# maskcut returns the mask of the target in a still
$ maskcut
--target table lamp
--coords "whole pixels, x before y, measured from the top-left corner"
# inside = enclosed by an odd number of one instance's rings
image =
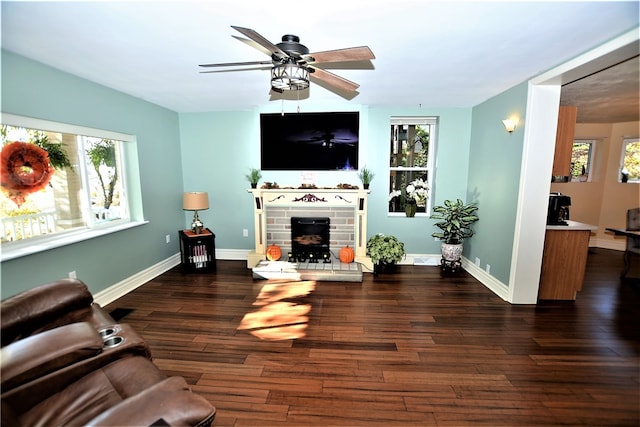
[[[198,211],[201,210],[209,209],[208,192],[184,192],[183,195],[183,210],[194,210],[194,215],[191,227],[192,231],[197,234],[200,234],[203,228],[203,224],[200,220],[198,216]]]

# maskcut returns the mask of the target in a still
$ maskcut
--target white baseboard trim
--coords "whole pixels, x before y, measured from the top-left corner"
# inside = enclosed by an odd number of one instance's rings
[[[252,250],[248,249],[222,249],[220,250],[216,249],[216,259],[227,260],[241,260],[246,261],[249,254]]]
[[[465,257],[462,257],[462,267],[482,284],[501,298],[506,301],[508,301],[509,295],[509,290],[508,285],[506,285],[492,276]]]
[[[104,306],[112,302],[130,292],[149,281],[174,267],[180,264],[180,254],[178,253],[146,269],[141,271],[106,289],[95,294],[94,301],[102,306]]]
[[[589,247],[595,247],[599,248],[615,250],[620,251],[626,251],[626,239],[622,238],[614,240],[610,239],[603,239],[591,238],[589,242]]]

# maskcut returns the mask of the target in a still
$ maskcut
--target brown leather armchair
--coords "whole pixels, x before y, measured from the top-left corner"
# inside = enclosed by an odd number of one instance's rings
[[[152,363],[148,345],[129,325],[116,323],[94,300],[85,284],[78,280],[65,279],[40,286],[4,300],[0,305],[2,341],[0,350],[1,426],[133,425],[138,426],[210,426],[215,416],[215,409],[206,399],[191,392],[184,379],[180,377],[167,377]]]
[[[215,416],[215,408],[204,398],[191,392],[184,379],[180,377],[165,377],[149,359],[141,356],[129,356],[115,361],[95,370],[66,386],[55,383],[28,387],[23,393],[10,393],[2,395],[2,425],[19,427],[46,426],[75,426],[79,425],[112,426],[163,426],[210,426]]]
[[[89,322],[97,329],[115,324],[114,319],[96,303],[93,302],[93,297],[85,283],[76,279],[62,279],[38,286],[3,300],[0,305],[0,340],[2,346],[31,335],[60,326],[77,322]]]
[[[35,397],[31,390],[40,387],[44,388],[61,387],[68,385],[85,375],[107,364],[127,356],[136,355],[150,359],[151,355],[147,343],[127,324],[117,324],[109,327],[110,335],[103,335],[87,322],[78,322],[51,329],[14,342],[0,349],[0,382],[3,396],[18,395],[26,401]]]

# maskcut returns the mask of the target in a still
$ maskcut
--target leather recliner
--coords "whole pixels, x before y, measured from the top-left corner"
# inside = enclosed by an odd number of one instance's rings
[[[45,385],[39,384],[23,388],[20,393],[10,393],[2,395],[2,425],[7,427],[68,426],[94,425],[99,426],[145,426],[160,425],[199,426],[206,427],[211,425],[215,416],[215,408],[204,398],[191,392],[183,377],[166,377],[147,357],[137,356],[128,356],[117,360],[90,372],[86,375],[66,386],[56,382]]]
[[[34,288],[3,301],[0,307],[2,339],[0,375],[2,390],[2,426],[143,425],[163,426],[170,425],[210,426],[215,416],[215,409],[206,399],[193,393],[182,377],[167,377],[152,363],[148,345],[129,325],[116,323],[94,300],[85,284],[78,280],[65,279]]]
[[[93,297],[85,283],[77,279],[63,279],[38,286],[3,300],[0,306],[0,337],[1,345],[4,346],[25,337],[66,324],[78,322],[89,322],[97,329],[111,325],[115,323],[114,319],[94,301]]]

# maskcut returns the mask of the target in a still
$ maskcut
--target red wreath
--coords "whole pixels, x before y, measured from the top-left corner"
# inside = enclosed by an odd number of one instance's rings
[[[13,142],[4,146],[0,153],[0,185],[2,189],[15,204],[19,207],[25,202],[25,196],[34,192],[44,189],[49,182],[54,171],[50,164],[47,151],[32,143],[18,142]]]

